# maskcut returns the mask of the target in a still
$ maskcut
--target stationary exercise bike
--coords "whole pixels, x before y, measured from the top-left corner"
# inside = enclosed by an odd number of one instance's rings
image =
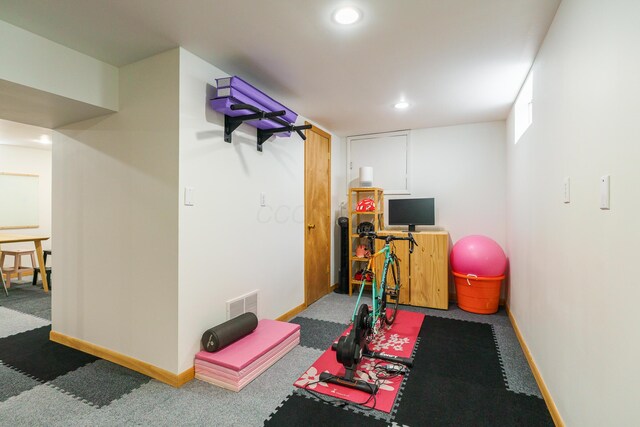
[[[385,236],[379,236],[374,232],[360,233],[360,237],[385,240],[385,246],[370,258],[363,279],[352,321],[352,328],[348,335],[341,337],[332,347],[336,352],[336,360],[345,367],[345,376],[337,376],[325,372],[320,375],[320,381],[332,383],[356,389],[372,394],[377,394],[378,386],[365,381],[354,378],[358,366],[363,356],[399,363],[409,367],[413,367],[413,359],[396,356],[384,353],[371,351],[367,345],[386,323],[389,327],[396,318],[400,287],[399,266],[399,261],[395,253],[395,247],[390,243],[396,240],[408,240],[410,254],[417,245],[411,233],[407,237]],[[364,303],[358,306],[361,299],[368,272],[372,273],[371,282],[372,288],[372,310]],[[372,272],[374,257],[385,255],[384,267],[378,290],[375,276]]]

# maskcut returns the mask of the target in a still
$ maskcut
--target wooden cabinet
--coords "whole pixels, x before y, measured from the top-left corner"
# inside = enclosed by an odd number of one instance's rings
[[[400,268],[401,286],[399,303],[402,304],[442,309],[448,309],[448,252],[449,236],[447,232],[441,231],[433,232],[416,232],[412,233],[418,245],[414,250],[413,254],[409,254],[409,246],[407,241],[395,241],[396,253],[400,261]],[[407,236],[407,232],[391,230],[379,231],[379,235],[388,235]],[[381,241],[377,241],[376,248],[380,249],[385,243]]]
[[[383,189],[374,187],[364,187],[360,188],[350,188],[349,194],[348,206],[349,212],[348,216],[349,222],[348,226],[350,237],[349,287],[349,295],[352,295],[353,285],[360,285],[362,280],[355,280],[354,275],[360,270],[367,267],[368,258],[360,258],[356,256],[356,250],[359,244],[368,245],[367,239],[361,239],[357,233],[358,225],[362,222],[368,222],[372,223],[374,227],[374,231],[378,232],[383,229],[384,225],[383,211],[384,207],[383,196]],[[359,201],[369,197],[374,200],[376,210],[368,212],[356,212],[356,208]]]

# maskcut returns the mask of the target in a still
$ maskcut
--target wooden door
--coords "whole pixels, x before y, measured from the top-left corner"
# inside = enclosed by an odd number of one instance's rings
[[[305,221],[304,225],[305,239],[305,305],[311,304],[329,292],[331,285],[330,269],[331,251],[331,170],[330,166],[331,144],[331,136],[324,131],[314,126],[306,131],[305,152]]]

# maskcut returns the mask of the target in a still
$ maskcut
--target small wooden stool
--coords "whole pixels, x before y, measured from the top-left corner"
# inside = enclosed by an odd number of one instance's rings
[[[0,266],[4,266],[5,257],[8,255],[14,257],[14,265],[10,268],[2,268],[6,276],[6,284],[9,288],[11,284],[11,278],[17,276],[20,281],[22,278],[23,274],[32,274],[33,270],[37,265],[35,258],[35,250],[3,250],[0,256]],[[22,255],[29,255],[31,258],[32,267],[26,267],[22,266]]]

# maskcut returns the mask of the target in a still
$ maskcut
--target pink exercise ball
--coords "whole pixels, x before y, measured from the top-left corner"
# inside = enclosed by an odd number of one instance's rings
[[[463,238],[456,242],[451,251],[450,260],[453,271],[463,274],[474,274],[481,277],[493,277],[503,275],[506,269],[507,261],[506,255],[499,244],[492,239],[488,237],[480,235],[472,235]]]

